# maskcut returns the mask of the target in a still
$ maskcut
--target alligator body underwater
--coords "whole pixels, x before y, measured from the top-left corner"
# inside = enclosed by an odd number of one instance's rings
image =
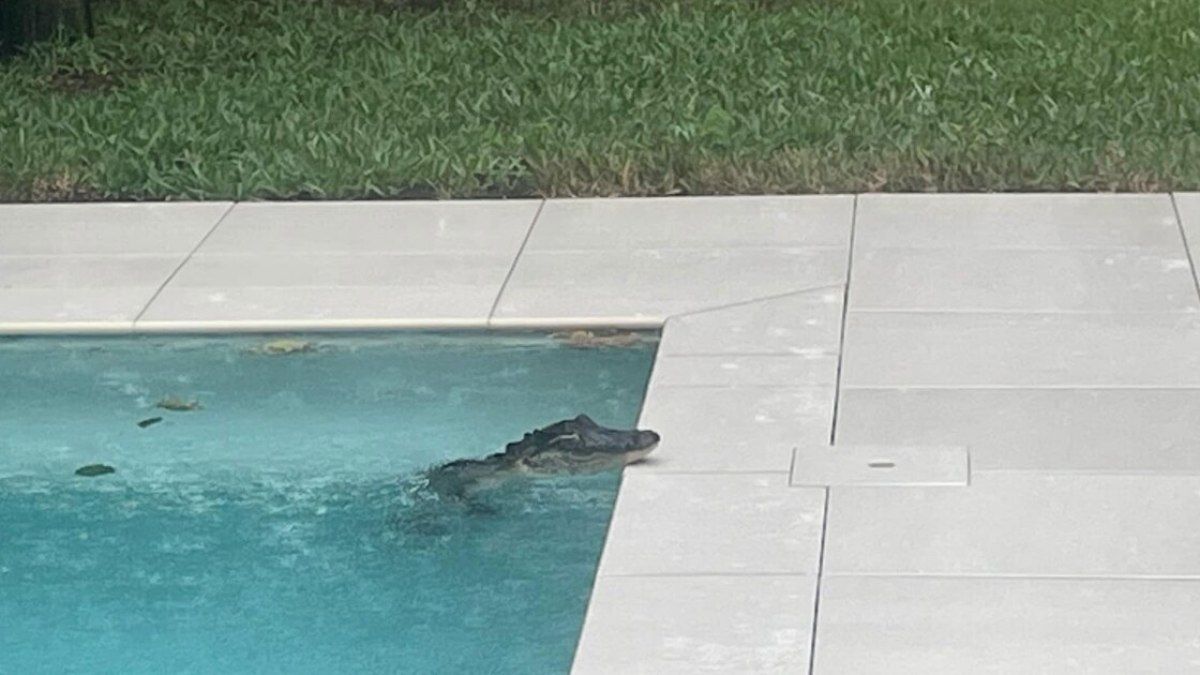
[[[661,438],[656,432],[645,430],[618,430],[601,426],[584,414],[572,419],[564,420],[526,434],[521,440],[507,444],[505,450],[480,459],[456,460],[431,469],[425,475],[428,487],[441,498],[465,501],[476,491],[500,484],[512,478],[521,477],[598,472],[621,467],[642,460],[653,451]]]

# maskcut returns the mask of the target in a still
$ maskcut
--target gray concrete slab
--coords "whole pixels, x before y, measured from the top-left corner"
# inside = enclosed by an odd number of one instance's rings
[[[109,204],[38,204],[0,205],[0,330],[12,333],[53,331],[126,331],[166,280],[230,209],[230,202]]]
[[[192,321],[225,322],[263,320],[369,320],[421,316],[433,321],[458,321],[483,326],[511,264],[510,256],[487,254],[428,254],[332,254],[194,255],[142,316],[146,324]]]
[[[1170,196],[1165,194],[866,194],[859,196],[855,227],[855,247],[860,250],[881,247],[936,248],[1036,248],[1153,247],[1178,252],[1182,244]]]
[[[14,327],[60,323],[64,325],[105,324],[131,330],[134,320],[186,256],[185,252],[169,255],[34,255],[0,256],[0,319]]]
[[[494,314],[494,319],[553,322],[566,318],[627,319],[650,319],[660,323],[668,316],[819,286],[844,283],[847,257],[845,250],[822,248],[736,248],[720,250],[696,249],[561,251],[525,251],[518,261]]]
[[[727,354],[756,355],[791,354],[804,355],[837,353],[840,343],[844,289],[840,285],[812,289],[775,297],[751,301],[736,305],[675,316],[665,322],[659,356]]]
[[[1050,471],[1200,474],[1200,389],[850,389],[841,391],[836,439],[840,445],[892,443],[911,445],[968,444],[974,471]]]
[[[99,288],[33,288],[0,290],[0,332],[15,334],[31,333],[126,332],[133,330],[134,320],[150,300],[157,287],[141,286],[120,286]]]
[[[979,473],[974,475],[970,487],[904,488],[830,487],[824,563],[824,574],[899,575],[941,575],[1160,578],[1200,578],[1200,531],[1190,525],[1200,520],[1200,476],[1100,476]]]
[[[1132,675],[1200,672],[1200,581],[876,577],[829,577],[822,582],[814,675],[963,675],[972,673]]]
[[[1045,314],[852,312],[848,314],[842,387],[966,387],[1029,386],[1095,387],[1200,387],[1200,316],[1180,314]]]
[[[0,204],[0,256],[23,255],[49,256],[54,255],[185,255],[192,251],[232,207],[232,202],[210,202],[63,204]]]
[[[847,195],[809,198],[778,197],[618,200],[550,200],[544,207],[492,317],[492,325],[514,325],[520,322],[565,323],[571,320],[662,321],[671,316],[818,287],[844,283],[854,198]]]
[[[147,255],[125,256],[101,255],[28,255],[24,256],[0,256],[0,291],[28,289],[58,289],[69,292],[82,288],[109,288],[132,287],[157,289],[183,261],[184,255]]]
[[[647,462],[631,467],[626,471],[669,472],[788,472],[792,450],[797,444],[820,444],[829,442],[835,395],[833,387],[798,388],[736,387],[724,388],[652,387],[647,395],[639,421],[641,427],[656,430],[664,439]]]
[[[822,247],[845,248],[848,241],[855,198],[851,195],[823,196],[760,196],[616,199],[552,199],[547,201],[526,247],[528,251],[611,250],[700,248],[704,249],[758,247]]]
[[[853,290],[850,297],[851,310],[1019,311],[1166,312],[1198,311],[1200,302],[1186,252],[1181,248],[1167,252],[1135,249],[1041,250],[914,249],[891,248],[858,250],[853,261]]]
[[[659,474],[628,472],[623,479],[598,572],[600,576],[704,574],[817,574],[819,563],[825,496],[824,489],[789,488],[785,474]]]
[[[728,387],[735,386],[780,387],[834,386],[837,379],[838,357],[835,353],[806,355],[790,354],[776,355],[660,356],[655,363],[650,386],[670,387],[675,386]]]
[[[786,675],[807,672],[810,655],[815,576],[746,576],[612,577],[597,579],[588,608],[584,629],[570,675]]]
[[[531,227],[541,204],[539,200],[480,201],[260,202],[238,203],[198,252],[204,254],[321,254],[344,253],[369,254],[382,253],[488,253],[515,256]]]

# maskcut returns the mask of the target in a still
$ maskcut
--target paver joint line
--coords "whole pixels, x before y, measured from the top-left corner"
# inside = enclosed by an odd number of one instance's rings
[[[1200,277],[1197,276],[1197,271],[1194,258],[1188,240],[1182,217],[1175,194],[1171,192],[1170,197],[1172,208],[1174,212],[1175,220],[1181,236],[1198,298],[1200,298]]]
[[[188,253],[180,263],[168,276],[158,288],[150,299],[131,323],[131,331],[136,332],[137,324],[158,298],[163,291],[203,245],[216,231],[237,206],[238,202],[232,202],[207,232]]]
[[[530,222],[524,238],[515,255],[511,265],[498,291],[487,316],[486,323],[490,326],[506,289],[521,259],[522,255],[547,204],[547,199],[542,199]]]
[[[814,595],[814,603],[810,634],[810,639],[808,675],[815,675],[815,668],[818,630],[819,625],[822,579],[824,575],[824,563],[826,540],[829,518],[830,488],[826,487],[824,491],[824,502],[822,512],[822,525],[817,562],[817,570]]]
[[[841,326],[838,349],[838,360],[836,372],[833,408],[830,431],[830,445],[836,445],[837,421],[838,411],[840,402],[842,373],[845,360],[845,344],[853,266],[855,234],[858,212],[859,198],[856,194],[853,204],[847,248],[847,258],[842,305]]]
[[[791,291],[743,300],[670,315],[667,319],[688,317],[742,307],[749,305],[776,300],[843,287],[845,284],[836,283],[832,284],[823,284]]]

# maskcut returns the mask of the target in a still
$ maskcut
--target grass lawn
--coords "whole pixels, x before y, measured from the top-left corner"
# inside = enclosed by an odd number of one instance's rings
[[[101,198],[363,198],[427,196],[671,194],[948,190],[1200,190],[1200,2],[1189,0],[696,0],[524,0],[525,8],[504,7],[506,0],[462,1],[443,11],[382,11],[367,0],[128,0],[97,2],[97,39],[48,47],[0,64],[0,200]]]

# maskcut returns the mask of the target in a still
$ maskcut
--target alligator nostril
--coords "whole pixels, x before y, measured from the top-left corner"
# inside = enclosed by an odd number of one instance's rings
[[[895,468],[895,463],[890,461],[874,461],[868,463],[868,467],[878,469],[884,469]]]

